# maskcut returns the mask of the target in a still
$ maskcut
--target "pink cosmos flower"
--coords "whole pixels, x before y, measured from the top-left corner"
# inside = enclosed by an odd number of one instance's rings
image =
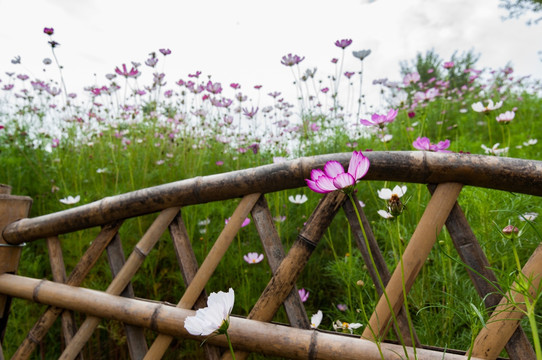
[[[46,34],[50,36],[54,34],[54,28],[49,28],[45,27],[43,31]]]
[[[385,115],[381,115],[374,113],[371,118],[371,120],[364,119],[360,119],[360,123],[363,125],[368,126],[377,126],[381,128],[385,126],[388,122],[389,123],[393,122],[396,117],[398,113],[398,111],[393,109],[390,109],[388,113]]]
[[[337,40],[335,43],[336,46],[341,48],[344,49],[350,45],[352,44],[352,39],[343,39],[341,40]]]
[[[131,77],[135,78],[136,77],[140,75],[140,72],[134,67],[133,67],[128,71],[126,64],[122,64],[122,70],[118,67],[115,68],[115,72],[119,75],[126,77],[126,78]]]
[[[263,254],[259,254],[256,252],[250,252],[242,257],[248,264],[255,264],[259,263],[264,259],[264,255]]]
[[[451,153],[451,151],[445,149],[449,148],[450,142],[451,141],[447,139],[436,144],[432,144],[429,139],[430,138],[424,137],[418,137],[413,143],[413,147],[420,150],[439,152]]]
[[[324,170],[314,169],[311,172],[311,179],[305,179],[306,182],[309,188],[314,191],[320,193],[328,193],[336,190],[349,188],[355,185],[358,180],[365,176],[369,168],[370,163],[368,158],[363,155],[361,151],[354,151],[351,158],[347,172],[345,172],[343,166],[337,161],[332,160],[327,162],[324,167]]]
[[[242,109],[243,113],[246,117],[250,119],[254,118],[254,117],[257,113],[259,109],[258,107],[254,108],[255,107],[251,107],[251,108],[249,111],[248,108],[244,108]]]
[[[455,63],[451,61],[449,62],[444,62],[443,66],[445,69],[449,69],[453,68],[455,64],[453,64]]]
[[[302,302],[306,302],[309,296],[309,294],[311,293],[303,288],[301,289],[299,289],[298,292]]]
[[[163,49],[159,49],[160,53],[161,53],[165,56],[169,55],[170,53],[171,55],[171,51],[170,49],[162,48]]]
[[[497,122],[504,124],[507,124],[514,119],[515,115],[515,112],[511,111],[507,111],[503,113],[502,113],[496,117]]]
[[[420,75],[417,73],[410,73],[406,75],[405,75],[403,79],[403,83],[408,86],[409,85],[416,83],[420,80]]]
[[[286,66],[291,66],[299,64],[299,63],[305,59],[305,57],[302,57],[302,58],[297,55],[293,55],[290,53],[287,55],[282,57],[281,63]]]

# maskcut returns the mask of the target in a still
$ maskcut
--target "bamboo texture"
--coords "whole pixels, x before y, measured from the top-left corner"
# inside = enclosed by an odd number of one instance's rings
[[[229,221],[226,225],[190,283],[178,304],[177,307],[185,309],[191,309],[203,290],[210,277],[214,271],[241,227],[243,222],[251,210],[261,194],[258,193],[245,196],[235,210]],[[147,359],[157,359],[161,358],[172,341],[172,337],[164,334],[159,334],[144,358]]]
[[[16,244],[101,225],[113,221],[157,212],[173,206],[185,206],[235,198],[254,193],[266,193],[305,186],[305,179],[310,178],[311,169],[323,167],[328,160],[337,160],[347,167],[352,153],[339,153],[301,158],[282,163],[266,165],[254,168],[184,180],[110,197],[85,205],[55,213],[18,221],[11,224],[4,230],[4,238],[8,243]],[[364,180],[383,180],[416,183],[433,183],[456,182],[468,185],[542,196],[542,161],[454,153],[448,154],[423,151],[413,151],[385,152],[364,152],[372,164]]]
[[[90,316],[101,317],[155,330],[174,337],[195,339],[201,341],[201,337],[192,336],[184,329],[184,321],[187,316],[194,316],[194,311],[157,303],[121,297],[94,290],[74,287],[45,280],[34,279],[10,274],[2,274],[0,278],[0,292],[23,299],[36,300],[41,303],[86,313]],[[400,345],[380,343],[381,353],[375,343],[358,337],[315,330],[309,330],[235,317],[231,317],[228,331],[234,348],[250,352],[258,352],[274,356],[301,359],[388,360],[399,360],[405,357],[404,349]],[[463,359],[463,355],[459,354],[422,349],[416,349],[417,360],[432,360],[436,359],[455,360]],[[224,336],[218,336],[206,340],[210,343],[222,346],[228,346]],[[409,358],[414,358],[413,348],[406,347]],[[472,360],[481,360],[473,357]]]
[[[362,335],[365,339],[377,340],[384,336],[390,324],[392,317],[397,314],[404,301],[404,297],[410,290],[429,253],[435,242],[461,190],[462,185],[457,183],[444,183],[438,185],[433,196],[430,200],[403,254],[400,262],[393,273],[386,287],[384,295],[380,299]]]
[[[79,286],[97,261],[122,224],[122,221],[117,221],[103,227],[101,231],[88,248],[74,268],[66,282],[66,284],[73,286]],[[29,358],[39,342],[41,342],[54,322],[64,309],[49,306],[32,328],[13,356],[11,360],[24,360]]]
[[[529,293],[527,298],[530,302],[540,296],[540,285],[542,278],[542,243],[535,250],[523,268],[516,281],[506,295],[494,310],[491,316],[476,338],[472,348],[472,356],[479,357],[490,360],[496,359],[517,328],[521,319],[525,314],[526,308],[525,301],[525,293]]]
[[[148,254],[152,249],[180,209],[179,207],[173,207],[162,211],[140,240],[124,265],[117,275],[106,289],[106,293],[115,295],[119,295],[128,284],[139,268]],[[85,320],[80,326],[80,328],[59,358],[63,360],[72,360],[77,356],[100,322],[100,318],[89,316]]]

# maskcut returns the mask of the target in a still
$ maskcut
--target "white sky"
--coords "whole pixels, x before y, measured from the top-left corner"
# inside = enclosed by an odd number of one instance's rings
[[[289,52],[306,57],[301,68],[318,67],[319,76],[331,74],[334,70],[330,60],[341,55],[341,50],[333,45],[336,39],[353,38],[353,44],[347,49],[345,70],[359,70],[359,61],[351,55],[352,50],[371,49],[372,53],[364,62],[364,88],[369,90],[373,79],[386,77],[399,81],[399,61],[413,59],[416,54],[432,48],[446,60],[457,49],[460,53],[471,49],[482,55],[478,65],[501,69],[510,60],[518,75],[531,75],[542,79],[542,64],[537,53],[542,47],[541,26],[527,26],[524,19],[501,21],[504,10],[498,8],[499,0],[379,0],[369,3],[370,0],[278,0],[270,1],[248,0],[149,1],[63,0],[0,0],[0,78],[5,78],[5,70],[29,74],[42,79],[57,78],[56,68],[48,67],[48,76],[43,75],[42,58],[52,57],[47,37],[43,32],[43,27],[54,27],[54,39],[61,44],[56,51],[62,65],[68,91],[81,94],[83,86],[108,83],[103,75],[113,72],[115,67],[131,61],[144,62],[150,52],[169,47],[173,53],[164,60],[161,54],[157,69],[166,73],[167,87],[176,88],[174,82],[198,70],[227,86],[230,82],[239,82],[245,91],[257,84],[263,85],[264,94],[275,90],[294,94],[290,69],[280,64],[281,57]],[[22,56],[22,66],[13,66],[10,61],[16,55]],[[149,76],[154,70],[142,65],[142,70]]]

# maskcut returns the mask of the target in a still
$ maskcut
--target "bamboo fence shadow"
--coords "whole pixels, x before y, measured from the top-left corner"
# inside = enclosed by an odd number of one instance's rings
[[[504,347],[511,359],[535,359],[535,353],[520,325],[522,294],[512,293],[514,303],[496,294],[497,280],[488,261],[456,200],[464,186],[474,186],[542,196],[542,162],[537,161],[469,155],[420,152],[366,152],[372,166],[363,181],[378,180],[428,184],[432,196],[394,272],[389,271],[362,208],[346,200],[344,193],[336,192],[324,195],[286,254],[275,226],[264,194],[304,186],[312,168],[321,168],[329,160],[337,160],[346,166],[350,158],[350,153],[332,154],[305,158],[233,172],[185,180],[111,197],[63,211],[27,219],[32,198],[11,195],[9,186],[0,186],[0,335],[3,340],[7,328],[11,298],[16,297],[48,305],[11,359],[28,359],[59,316],[62,334],[66,346],[59,359],[81,358],[81,351],[102,318],[121,321],[124,325],[131,359],[160,359],[174,338],[195,339],[183,328],[184,319],[206,303],[205,286],[250,212],[272,271],[269,282],[246,318],[232,317],[229,331],[238,359],[246,358],[251,351],[288,358],[351,359],[394,359],[404,357],[423,359],[461,359],[470,354],[471,358],[496,359]],[[296,288],[295,283],[326,230],[341,208],[349,221],[352,232],[380,298],[361,338],[312,329]],[[421,343],[409,323],[403,302],[444,225],[446,227],[476,289],[488,308],[496,309],[469,352],[435,348]],[[168,229],[186,290],[176,305],[135,298],[131,280],[162,235]],[[184,206],[242,198],[202,263],[198,265],[181,213]],[[22,245],[44,238],[48,246],[53,282],[16,275]],[[101,229],[70,274],[66,274],[59,235],[101,226]],[[126,219],[160,212],[126,260],[118,232]],[[105,251],[114,278],[104,292],[79,287]],[[538,247],[524,266],[523,273],[532,280],[530,291],[534,297],[542,277],[542,250]],[[207,340],[204,351],[207,359],[230,358],[223,335]],[[281,305],[285,308],[290,326],[271,323]],[[404,346],[382,341],[390,330],[403,340]],[[148,348],[143,328],[157,332],[158,336]],[[86,318],[77,328],[72,311],[85,314]]]

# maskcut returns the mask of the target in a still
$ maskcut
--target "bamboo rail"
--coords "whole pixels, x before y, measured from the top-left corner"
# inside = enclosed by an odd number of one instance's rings
[[[167,305],[122,297],[84,288],[76,288],[63,284],[3,273],[0,277],[0,292],[20,298],[37,301],[41,303],[86,313],[90,316],[99,316],[154,330],[173,337],[196,339],[201,340],[201,338],[189,334],[184,327],[185,317],[194,315],[194,311]],[[405,351],[401,345],[381,343],[382,357],[375,343],[355,337],[314,330],[307,330],[235,317],[231,317],[228,331],[234,347],[241,350],[297,359],[310,359],[381,360],[402,359]],[[417,349],[416,354],[418,360],[432,360],[436,359],[455,360],[463,359],[463,355],[423,349]],[[223,335],[206,340],[210,343],[222,346],[228,346]],[[410,359],[415,357],[411,349],[409,353]],[[472,356],[471,360],[481,360]]]
[[[255,168],[183,180],[110,197],[85,205],[52,214],[45,215],[30,219],[25,219],[12,223],[3,230],[3,237],[9,244],[19,244],[50,236],[71,232],[105,224],[113,221],[157,212],[173,206],[185,206],[239,197],[253,193],[265,193],[305,186],[304,179],[309,178],[312,168],[321,168],[328,160],[337,160],[347,167],[352,153],[337,153],[298,159],[282,163],[261,166]],[[371,168],[363,180],[384,180],[415,183],[433,183],[456,182],[468,185],[542,196],[542,161],[516,159],[465,154],[449,154],[420,151],[408,152],[365,152],[371,163]]]

